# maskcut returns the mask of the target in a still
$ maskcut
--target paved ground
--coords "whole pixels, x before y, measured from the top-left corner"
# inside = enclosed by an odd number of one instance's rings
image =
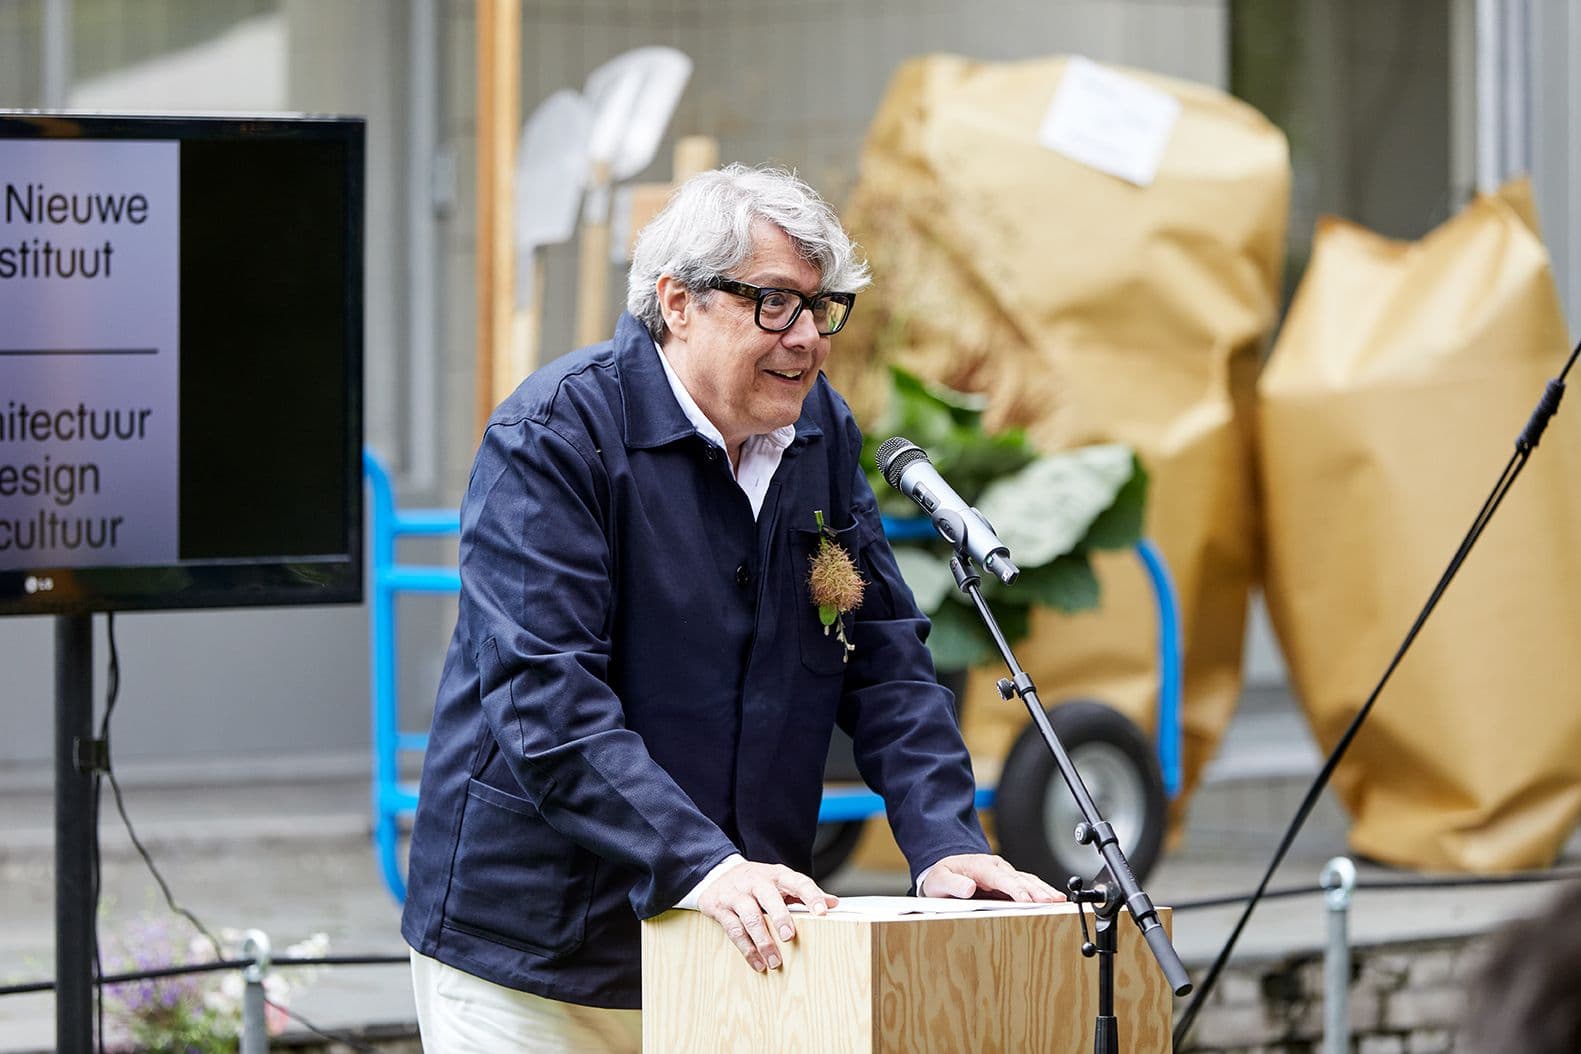
[[[361,780],[323,777],[231,787],[217,781],[161,787],[160,773],[127,771],[127,806],[180,901],[213,927],[260,928],[280,947],[320,930],[328,934],[332,954],[401,954],[405,950],[397,931],[398,909],[383,887],[367,838],[367,788]],[[1193,807],[1186,838],[1146,883],[1156,902],[1173,903],[1250,889],[1315,767],[1315,752],[1294,708],[1277,700],[1249,706],[1241,714]],[[0,984],[46,977],[54,970],[50,798],[35,774],[0,773]],[[1482,931],[1521,909],[1533,894],[1527,886],[1359,895],[1350,925],[1358,942]],[[411,998],[401,966],[338,967],[323,974],[293,1000],[293,1006],[323,1025],[335,1027],[412,1021]],[[143,865],[134,854],[107,795],[102,829],[104,846],[102,933],[124,933],[150,919],[174,925]],[[1275,955],[1321,946],[1325,922],[1321,898],[1312,896],[1270,902],[1260,909],[1242,940],[1237,959]],[[1344,821],[1332,803],[1324,802],[1279,875],[1276,885],[1314,884],[1325,861],[1344,850]],[[43,1051],[53,1047],[53,1002],[49,996],[0,997],[0,1052]],[[1176,943],[1189,965],[1209,962],[1235,919],[1235,909],[1185,911],[1176,920]],[[851,870],[830,883],[835,893],[903,893],[907,878],[897,873]],[[1581,863],[1574,841],[1566,862]],[[1363,865],[1363,878],[1384,872]]]

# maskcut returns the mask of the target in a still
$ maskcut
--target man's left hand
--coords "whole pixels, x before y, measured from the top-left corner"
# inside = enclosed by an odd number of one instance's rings
[[[921,896],[969,899],[981,892],[1021,902],[1056,903],[1066,900],[1065,895],[1033,874],[1019,871],[1001,857],[985,854],[961,854],[943,858],[930,867],[918,892]]]

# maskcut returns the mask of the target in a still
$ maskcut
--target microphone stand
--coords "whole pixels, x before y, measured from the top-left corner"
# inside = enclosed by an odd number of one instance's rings
[[[1071,893],[1080,913],[1082,903],[1092,903],[1100,942],[1091,953],[1084,939],[1083,954],[1097,954],[1100,985],[1100,1005],[1095,1037],[1095,1054],[1118,1054],[1117,1025],[1112,1011],[1114,920],[1121,906],[1129,911],[1176,997],[1189,993],[1193,985],[1147,894],[1142,890],[1121,849],[1111,824],[1103,819],[1082,780],[1048,720],[1030,676],[1020,666],[981,593],[981,576],[965,551],[965,524],[957,514],[943,509],[933,517],[935,526],[946,538],[958,538],[957,551],[950,563],[957,587],[970,597],[1012,675],[997,682],[1004,700],[1019,694],[1052,755],[1085,820],[1074,829],[1077,843],[1093,845],[1101,857],[1111,879],[1084,893],[1079,878],[1071,881]]]
[[[1076,904],[1083,937],[1081,952],[1085,957],[1098,957],[1099,991],[1097,1015],[1094,1032],[1094,1054],[1119,1054],[1118,1023],[1114,1010],[1114,957],[1117,951],[1116,926],[1119,904],[1113,885],[1100,883],[1090,890],[1083,889],[1083,881],[1078,875],[1069,878],[1070,900]],[[1082,904],[1093,904],[1095,942],[1088,938]]]

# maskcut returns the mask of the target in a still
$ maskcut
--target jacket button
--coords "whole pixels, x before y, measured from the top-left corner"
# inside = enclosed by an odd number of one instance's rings
[[[743,587],[748,586],[751,582],[751,573],[749,567],[744,563],[736,569],[735,576],[735,580],[738,585]]]

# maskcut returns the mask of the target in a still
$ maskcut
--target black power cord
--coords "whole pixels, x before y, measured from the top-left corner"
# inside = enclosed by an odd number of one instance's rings
[[[225,958],[220,943],[196,915],[176,902],[170,887],[136,832],[125,806],[123,793],[113,770],[110,733],[112,717],[119,694],[120,673],[114,611],[106,614],[106,630],[109,653],[107,673],[106,704],[98,732],[103,768],[96,769],[94,778],[92,859],[94,906],[92,928],[95,964],[95,998],[99,1054],[104,1052],[103,964],[98,931],[98,920],[102,891],[102,852],[99,837],[99,814],[102,807],[102,785],[108,780],[119,815],[134,847],[159,887],[170,910],[188,920],[210,944],[217,959]]]
[[[120,685],[119,659],[114,630],[114,611],[105,616],[109,651],[106,704],[99,731],[102,768],[95,771],[93,800],[92,881],[94,908],[91,926],[95,964],[95,997],[99,1054],[104,1054],[104,1027],[103,986],[106,981],[103,971],[98,932],[98,917],[102,890],[101,855],[98,826],[102,781],[108,779],[120,818],[135,849],[158,886],[170,911],[188,920],[211,946],[218,964],[208,964],[215,969],[225,962],[223,948],[211,931],[192,911],[177,903],[169,885],[136,832],[125,806],[123,793],[113,770],[110,747],[110,724]],[[270,1001],[266,1002],[319,1037],[349,1046],[356,1050],[377,1054],[377,1050],[348,1037],[329,1033],[312,1025],[298,1014]]]
[[[1383,690],[1524,467],[1556,411],[1565,389],[1564,379],[1581,355],[1581,344],[1576,346],[1558,377],[1550,381],[1515,444],[1515,451],[1443,574],[1377,684],[1334,747],[1301,802],[1292,821],[1284,833],[1266,871],[1221,950],[1176,1025],[1173,1036],[1174,1049],[1182,1048],[1193,1024],[1258,903],[1333,774]]]

